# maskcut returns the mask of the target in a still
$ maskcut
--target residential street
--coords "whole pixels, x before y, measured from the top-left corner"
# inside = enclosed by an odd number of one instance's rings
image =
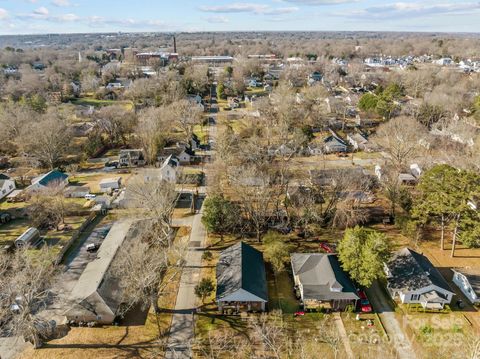
[[[203,206],[198,213],[186,219],[174,220],[174,225],[191,226],[191,231],[189,241],[189,250],[186,259],[186,263],[180,280],[180,284],[176,300],[175,311],[173,315],[167,344],[166,359],[182,359],[191,358],[191,345],[194,338],[194,324],[193,313],[195,308],[196,300],[194,289],[198,283],[200,278],[202,261],[202,250],[205,246],[207,232],[201,220],[203,211]],[[208,128],[210,140],[214,141],[216,137],[216,126],[211,124]],[[206,188],[202,187],[198,189],[198,193],[206,193]],[[216,89],[213,85],[211,92],[212,96],[216,93]],[[212,110],[211,116],[216,120],[216,115]]]
[[[403,331],[401,324],[395,316],[395,314],[378,282],[374,282],[371,288],[367,290],[368,299],[370,300],[374,310],[378,313],[391,341],[397,352],[400,359],[415,359],[416,355],[408,338]]]

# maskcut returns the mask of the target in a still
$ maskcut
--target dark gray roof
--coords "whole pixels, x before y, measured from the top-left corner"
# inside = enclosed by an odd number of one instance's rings
[[[291,257],[292,268],[294,276],[298,276],[298,279],[303,288],[303,299],[311,299],[327,301],[332,300],[354,300],[359,299],[355,286],[347,275],[340,266],[336,254],[310,253],[294,253]]]
[[[263,259],[263,254],[254,248],[242,242],[240,242],[221,252],[216,269],[217,287],[216,295],[217,299],[230,295],[241,289],[242,289],[268,302],[267,285],[265,267]]]
[[[9,180],[10,178],[8,175],[0,173],[0,180]]]
[[[399,290],[414,291],[433,285],[453,293],[453,291],[440,273],[424,255],[420,254],[409,248],[404,248],[394,253],[387,265],[389,271],[388,286],[390,289]]]
[[[46,187],[51,184],[57,182],[61,182],[65,181],[68,177],[68,175],[57,170],[53,170],[38,178],[38,183],[43,186]]]

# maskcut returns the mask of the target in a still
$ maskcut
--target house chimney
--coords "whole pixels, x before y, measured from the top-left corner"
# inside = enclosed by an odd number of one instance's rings
[[[173,37],[174,45],[174,53],[177,53],[177,47],[176,40],[176,36]]]

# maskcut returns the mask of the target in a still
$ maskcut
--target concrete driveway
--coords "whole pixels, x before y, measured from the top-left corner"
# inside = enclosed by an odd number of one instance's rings
[[[185,259],[186,263],[182,273],[173,316],[168,338],[167,347],[166,358],[169,359],[177,358],[182,359],[191,358],[191,344],[194,338],[194,327],[193,314],[196,307],[196,298],[194,290],[200,279],[202,260],[202,255],[207,233],[205,227],[201,221],[202,215],[202,208],[197,214],[182,221],[182,225],[188,225],[187,221],[190,220],[191,230],[189,241],[189,250]]]
[[[400,359],[413,359],[417,358],[409,339],[405,334],[400,323],[396,317],[394,312],[385,293],[380,286],[380,285],[376,280],[371,288],[366,291],[373,308],[378,314],[392,343],[394,346]]]

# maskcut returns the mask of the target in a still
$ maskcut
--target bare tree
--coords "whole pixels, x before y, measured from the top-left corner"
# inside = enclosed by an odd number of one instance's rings
[[[207,334],[207,338],[197,341],[195,346],[197,351],[203,358],[210,359],[219,359],[227,357],[236,359],[245,358],[250,358],[252,349],[250,344],[246,338],[238,336],[234,331],[226,329],[221,331],[209,331]]]
[[[256,235],[256,239],[260,241],[262,233],[270,222],[279,216],[279,208],[281,201],[282,188],[275,181],[275,177],[265,171],[252,167],[242,167],[236,169],[239,171],[232,175],[231,179],[235,193],[235,199],[238,199],[244,215],[249,224],[253,227]]]
[[[258,339],[268,355],[278,359],[282,358],[290,344],[285,331],[285,326],[281,314],[275,312],[271,314],[263,314],[257,318],[252,318],[249,323],[252,329],[254,337]]]
[[[149,107],[138,114],[138,122],[135,129],[135,134],[141,148],[143,148],[146,156],[147,161],[151,164],[155,162],[159,149],[163,147],[171,130],[172,124],[171,120],[172,120],[170,111],[164,107],[155,108]]]
[[[52,298],[50,290],[56,269],[53,264],[54,254],[45,246],[33,256],[29,248],[19,249],[12,255],[0,253],[0,320],[1,325],[0,333],[6,335],[22,336],[28,341],[32,342],[35,348],[39,348],[45,339],[51,335],[54,328],[51,322],[46,321],[38,315],[47,305]]]
[[[155,233],[161,233],[166,237],[171,236],[171,220],[178,196],[175,190],[175,185],[171,183],[157,179],[150,179],[139,176],[130,181],[127,187],[126,193],[129,200],[129,206],[136,209],[140,208],[146,211],[146,216],[152,219],[155,227]]]
[[[126,136],[131,133],[136,120],[133,112],[120,105],[102,107],[96,114],[98,128],[107,135],[109,143],[112,145],[119,144],[125,144],[127,141]]]
[[[124,314],[134,306],[140,304],[144,311],[151,306],[154,310],[159,331],[158,336],[162,335],[160,330],[158,298],[164,294],[167,287],[176,276],[180,275],[187,248],[185,241],[170,241],[163,231],[158,231],[158,226],[150,220],[139,222],[138,236],[125,246],[120,249],[113,266],[113,275],[121,279],[119,281],[122,291],[123,304],[121,313]]]
[[[180,129],[184,134],[185,141],[190,141],[193,133],[194,126],[200,123],[203,112],[200,106],[197,105],[188,100],[180,100],[170,105],[175,118],[175,122]]]
[[[40,228],[49,227],[54,227],[58,229],[60,224],[65,224],[65,218],[69,211],[66,200],[63,193],[64,187],[61,183],[55,183],[50,185],[46,188],[32,193],[29,203],[30,204],[27,210],[30,218],[35,226]]]
[[[71,131],[69,129],[64,118],[58,112],[51,112],[43,116],[40,121],[31,123],[23,129],[22,133],[17,141],[19,146],[27,153],[37,158],[41,164],[51,169],[55,168],[66,153],[72,137]]]
[[[378,129],[374,140],[388,156],[388,159],[397,170],[401,171],[408,161],[414,158],[418,155],[418,150],[422,148],[422,141],[427,141],[427,134],[425,128],[412,118],[397,117],[380,126]]]

